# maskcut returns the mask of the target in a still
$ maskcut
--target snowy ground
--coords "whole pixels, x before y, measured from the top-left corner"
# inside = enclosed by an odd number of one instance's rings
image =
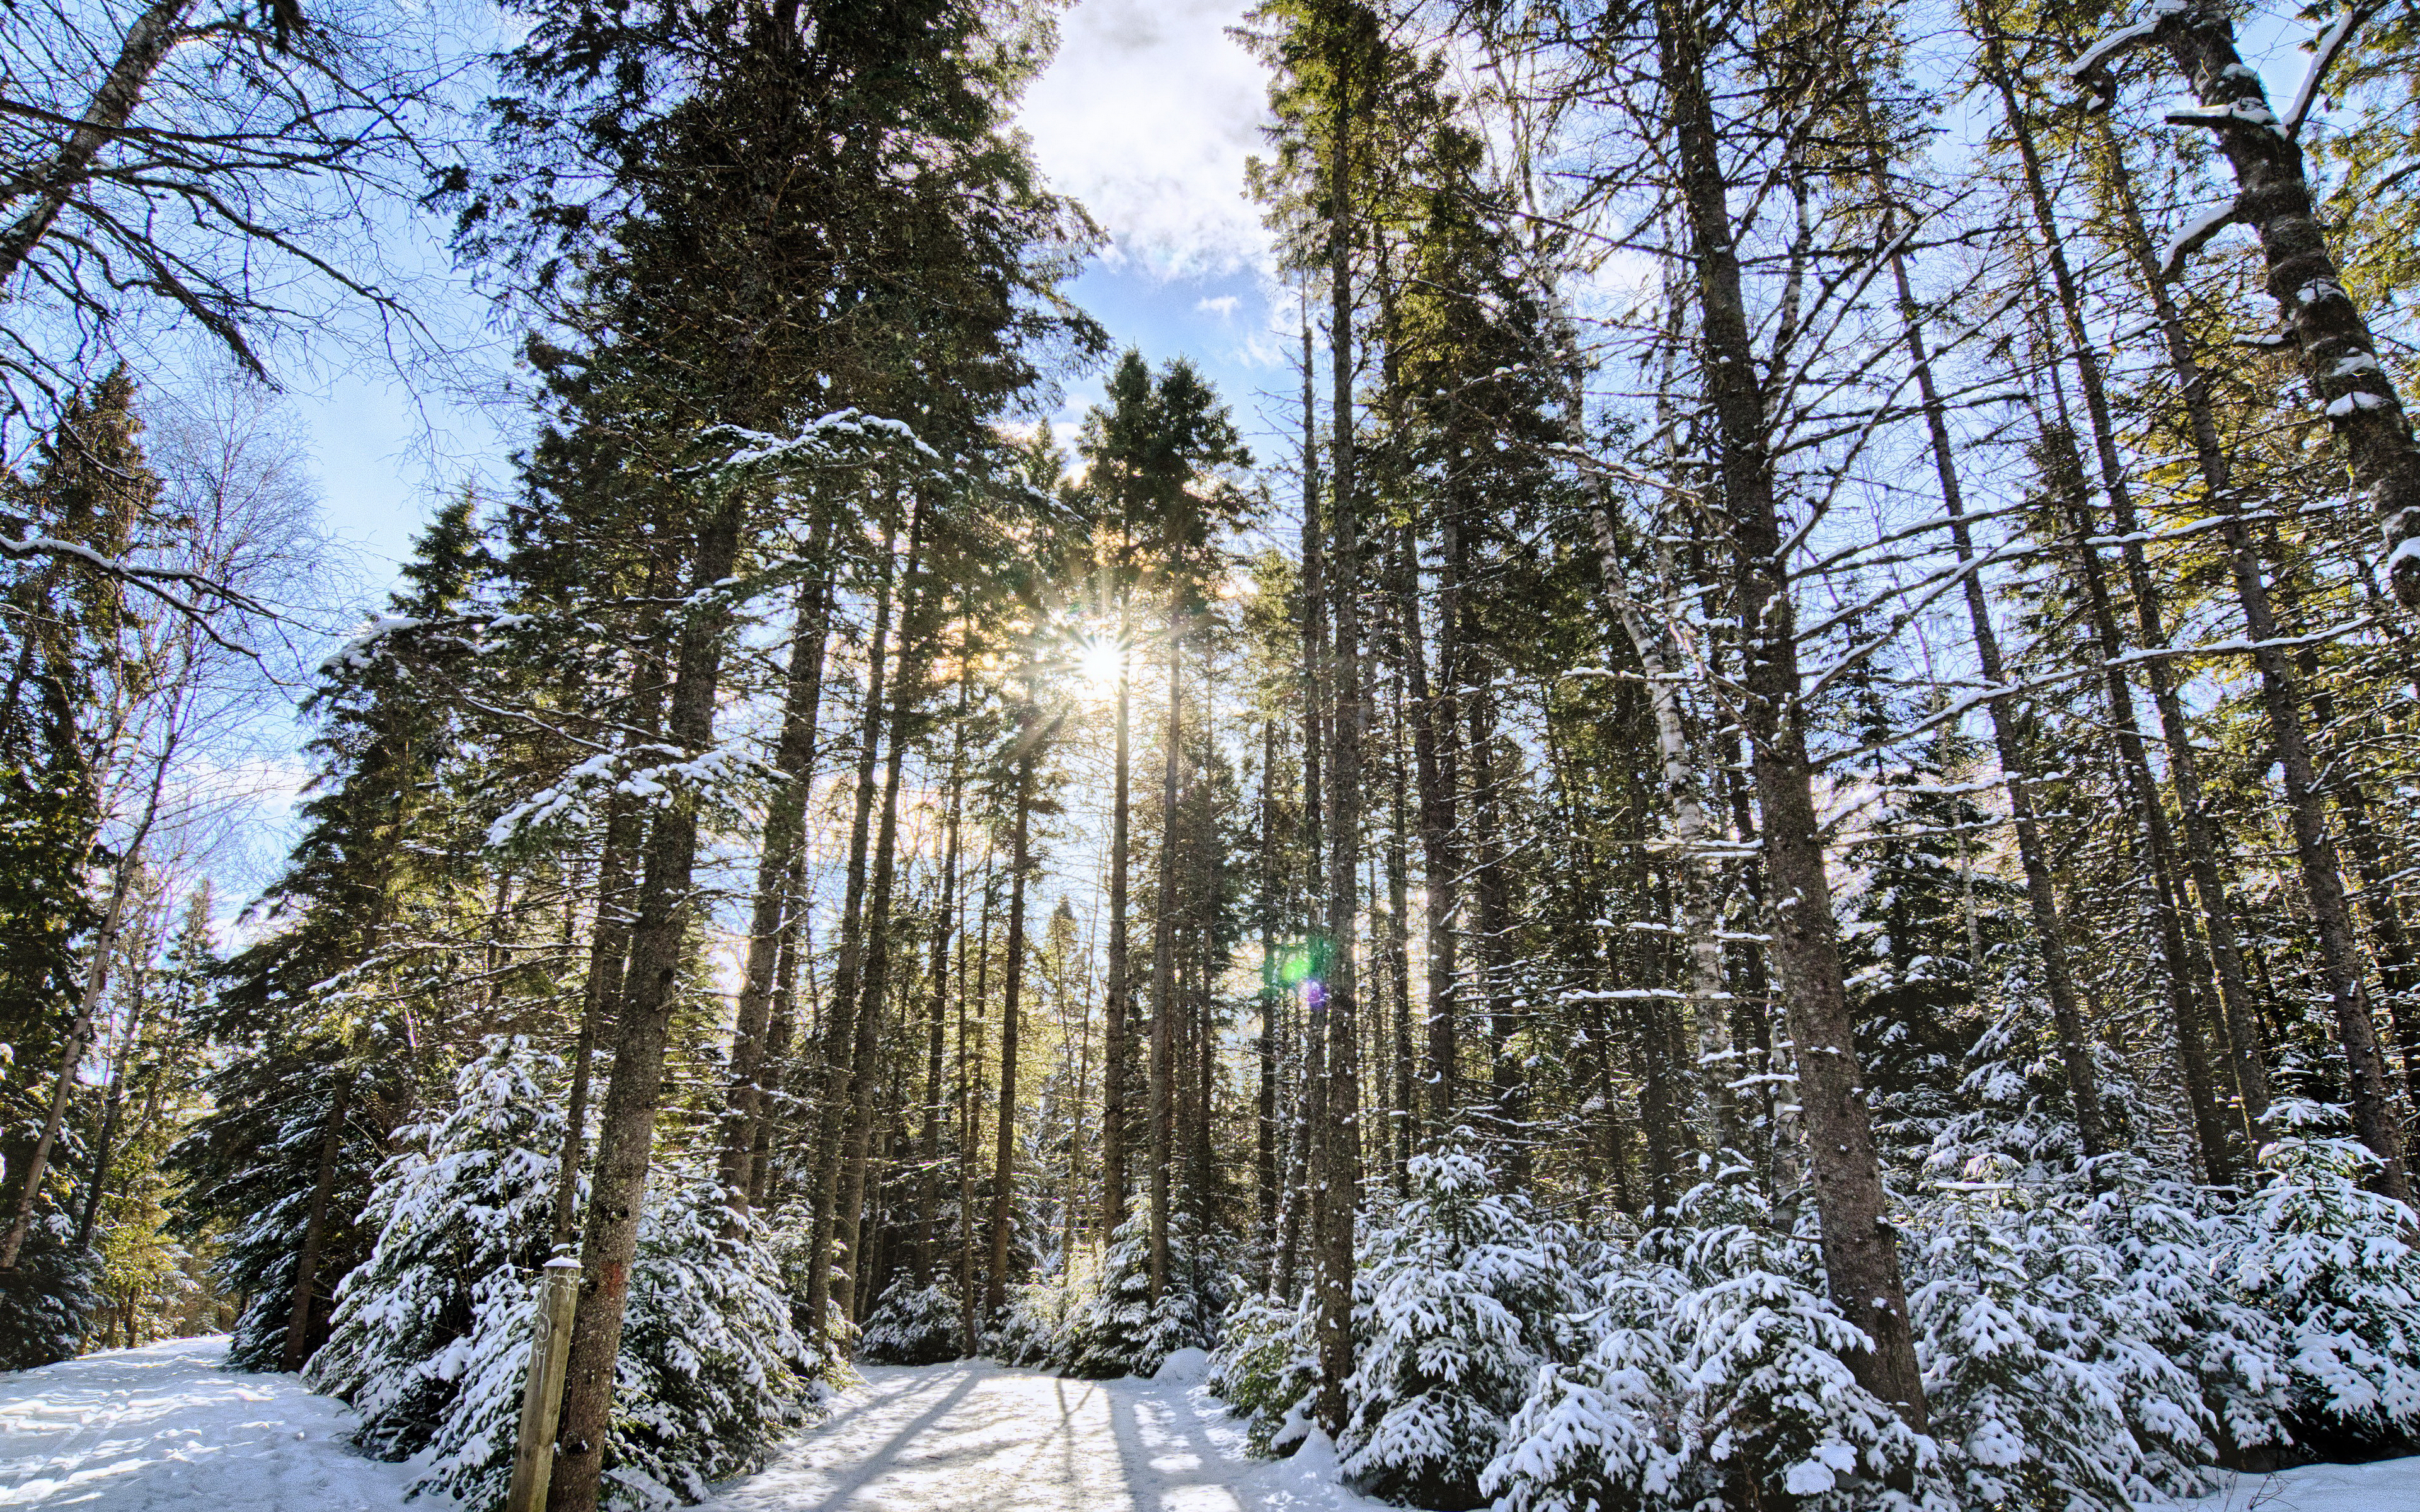
[[[74,1507],[77,1512],[146,1512],[209,1508],[220,1512],[395,1512],[414,1472],[408,1466],[369,1461],[340,1441],[354,1416],[342,1403],[306,1392],[291,1375],[232,1373],[218,1368],[228,1341],[218,1336],[177,1340],[135,1350],[108,1351],[0,1379],[0,1507]]]
[[[1198,1361],[1180,1361],[1168,1381],[1076,1381],[979,1363],[921,1368],[872,1368],[823,1423],[799,1435],[766,1471],[722,1488],[708,1512],[1365,1512],[1373,1507],[1336,1485],[1332,1458],[1314,1445],[1289,1461],[1257,1461],[1245,1455],[1241,1428],[1196,1386]],[[231,1373],[219,1368],[226,1340],[204,1337],[110,1352],[0,1379],[0,1507],[73,1508],[80,1512],[401,1512],[412,1467],[368,1461],[341,1441],[352,1416],[340,1403],[304,1392],[291,1376]],[[2317,1466],[2238,1481],[2228,1493],[2195,1504],[2190,1512],[2420,1512],[2420,1458],[2363,1466]],[[442,1504],[422,1500],[411,1512],[439,1512]]]
[[[1173,1361],[1163,1381],[1080,1381],[977,1362],[932,1367],[871,1367],[864,1387],[849,1392],[827,1421],[793,1441],[766,1471],[723,1488],[709,1512],[1326,1512],[1374,1507],[1336,1484],[1332,1456],[1310,1447],[1289,1461],[1254,1460],[1245,1453],[1243,1428],[1193,1385],[1200,1356]]]
[[[2362,1465],[2313,1465],[2262,1476],[2238,1476],[2228,1491],[2191,1504],[2191,1512],[2420,1512],[2420,1458],[2404,1458]]]

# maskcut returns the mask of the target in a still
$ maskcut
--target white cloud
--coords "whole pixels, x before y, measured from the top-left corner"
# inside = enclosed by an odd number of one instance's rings
[[[1081,200],[1112,238],[1111,262],[1138,261],[1162,278],[1210,276],[1265,264],[1270,242],[1258,208],[1243,196],[1244,161],[1262,147],[1260,128],[1265,116],[1266,73],[1227,32],[1245,10],[1235,0],[1082,0],[1063,18],[1060,54],[1029,91],[1021,116],[1042,167],[1060,189]]]
[[[1217,315],[1222,321],[1231,318],[1241,302],[1239,297],[1234,295],[1224,295],[1214,298],[1205,297],[1198,301],[1195,306],[1196,312]]]

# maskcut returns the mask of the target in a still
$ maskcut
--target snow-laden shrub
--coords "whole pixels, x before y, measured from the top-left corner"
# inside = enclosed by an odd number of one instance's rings
[[[2243,1207],[2236,1247],[2226,1262],[2227,1278],[2245,1301],[2273,1318],[2283,1334],[2281,1353],[2288,1379],[2288,1428],[2304,1447],[2340,1453],[2402,1444],[2420,1433],[2420,1258],[2406,1241],[2411,1212],[2360,1184],[2378,1168],[2378,1157],[2358,1142],[2319,1132],[2340,1124],[2338,1110],[2297,1100],[2275,1103],[2270,1118],[2280,1134],[2260,1151],[2263,1183]]]
[[[1213,1354],[1206,1382],[1209,1393],[1225,1403],[1231,1414],[1245,1420],[1250,1450],[1258,1454],[1288,1454],[1300,1445],[1318,1380],[1315,1319],[1307,1292],[1294,1306],[1260,1298],[1246,1303],[1227,1320],[1220,1346]]]
[[[1565,1354],[1575,1294],[1569,1284],[1571,1247],[1561,1225],[1540,1219],[1521,1195],[1504,1192],[1471,1139],[1462,1137],[1410,1161],[1411,1195],[1386,1225],[1367,1234],[1357,1266],[1357,1364],[1345,1385],[1346,1420],[1339,1441],[1342,1467],[1354,1483],[1389,1501],[1430,1508],[1465,1508],[1480,1503],[1479,1475],[1497,1452],[1508,1419],[1522,1404],[1539,1366]]]
[[[609,1505],[649,1509],[704,1498],[709,1484],[758,1468],[769,1449],[803,1418],[813,1387],[835,1372],[832,1361],[813,1357],[791,1323],[790,1303],[764,1225],[752,1214],[727,1236],[733,1219],[711,1170],[660,1165],[650,1178],[631,1274],[604,1472]]]
[[[956,1296],[940,1283],[918,1288],[911,1279],[904,1276],[886,1290],[869,1317],[858,1344],[858,1358],[872,1364],[920,1365],[944,1363],[960,1358],[962,1343],[962,1312]]]
[[[85,1332],[100,1304],[101,1257],[73,1247],[73,1221],[65,1211],[51,1211],[30,1223],[16,1267],[0,1273],[0,1370],[34,1368],[70,1359],[79,1352]]]
[[[1673,1227],[1652,1233],[1629,1263],[1605,1278],[1590,1347],[1575,1364],[1546,1370],[1509,1427],[1501,1452],[1481,1476],[1481,1488],[1510,1512],[1575,1512],[1614,1507],[1688,1512],[1710,1505],[1789,1505],[1806,1512],[1950,1504],[1938,1477],[1938,1450],[1854,1379],[1842,1356],[1871,1342],[1823,1296],[1815,1247],[1807,1237],[1779,1231],[1759,1197],[1725,1177],[1684,1196]]]
[[[1064,1367],[1074,1319],[1088,1301],[1092,1283],[1087,1277],[1054,1276],[1008,1288],[1004,1304],[982,1336],[982,1354],[1003,1364],[1026,1367],[1056,1370]]]
[[[2149,1479],[2173,1497],[2204,1494],[2216,1483],[2203,1462],[2242,1463],[2246,1451],[2285,1443],[2286,1378],[2276,1321],[2220,1281],[2223,1253],[2235,1231],[2236,1217],[2221,1209],[2221,1195],[2190,1182],[2161,1177],[2140,1158],[2109,1158],[2100,1164],[2101,1189],[2085,1206],[2086,1220],[2114,1273],[2115,1287],[2101,1302],[2100,1355],[2118,1378],[2118,1391],[2137,1441],[2147,1450]],[[2199,1411],[2180,1410],[2178,1377],[2198,1394]]]
[[[454,1105],[398,1132],[400,1149],[383,1167],[361,1221],[379,1234],[368,1261],[347,1275],[338,1288],[332,1334],[305,1371],[312,1387],[349,1401],[362,1415],[353,1438],[377,1458],[404,1459],[429,1444],[451,1412],[474,1353],[481,1302],[508,1296],[527,1300],[547,1250],[565,1119],[537,1079],[558,1063],[516,1039],[495,1039],[456,1076]]]
[[[2157,1495],[2149,1478],[2149,1458],[2136,1437],[2121,1393],[2131,1384],[2152,1395],[2149,1415],[2168,1420],[2173,1436],[2194,1449],[2204,1448],[2195,1387],[2163,1358],[2110,1329],[2123,1312],[2105,1305],[2120,1285],[2104,1254],[2076,1214],[2055,1206],[2039,1225],[2011,1184],[1978,1182],[1922,1208],[1919,1252],[1909,1300],[1933,1435],[1944,1450],[1945,1471],[1970,1504],[2058,1507],[2065,1512],[2125,1512]],[[2135,1365],[2132,1382],[2119,1365]]]
[[[1167,1274],[1156,1303],[1150,1296],[1150,1231],[1147,1214],[1131,1216],[1116,1230],[1097,1281],[1084,1288],[1067,1315],[1064,1333],[1054,1351],[1054,1360],[1070,1374],[1088,1379],[1155,1375],[1168,1355],[1181,1349],[1210,1349],[1217,1343],[1221,1318],[1233,1304],[1234,1288],[1223,1256],[1203,1240],[1199,1223],[1190,1213],[1171,1213]]]
[[[1578,1362],[1544,1371],[1506,1429],[1497,1457],[1482,1472],[1481,1486],[1506,1512],[1601,1512],[1601,1508],[1691,1508],[1709,1477],[1692,1473],[1683,1408],[1688,1393],[1676,1343],[1668,1330],[1684,1280],[1667,1267],[1640,1264],[1602,1277],[1598,1306],[1585,1323],[1594,1341]]]
[[[768,1449],[803,1418],[810,1390],[833,1368],[810,1355],[791,1327],[766,1227],[752,1216],[726,1237],[731,1219],[716,1182],[696,1169],[659,1169],[650,1180],[625,1318],[601,1495],[606,1507],[640,1512],[702,1500],[710,1483],[755,1469]],[[469,1508],[498,1506],[507,1488],[535,1315],[535,1288],[498,1270],[475,1291],[473,1328],[456,1350],[458,1387],[454,1405],[431,1441],[428,1468],[411,1493],[445,1492]]]

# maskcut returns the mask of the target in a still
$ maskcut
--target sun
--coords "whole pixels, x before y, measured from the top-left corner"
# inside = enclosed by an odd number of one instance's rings
[[[1080,674],[1089,691],[1097,697],[1114,696],[1122,669],[1123,659],[1120,647],[1113,636],[1087,641],[1082,650],[1078,661]]]

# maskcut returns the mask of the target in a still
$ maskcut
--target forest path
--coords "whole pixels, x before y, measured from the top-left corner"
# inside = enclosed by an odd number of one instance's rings
[[[137,1349],[99,1352],[35,1370],[0,1375],[0,1508],[73,1506],[79,1512],[356,1512],[400,1507],[413,1469],[368,1460],[341,1440],[357,1419],[341,1402],[307,1392],[294,1375],[230,1372],[221,1367],[228,1341],[224,1335],[172,1340]]]
[[[845,1394],[827,1419],[787,1443],[766,1471],[723,1487],[708,1512],[1314,1512],[1372,1506],[1335,1483],[1333,1457],[1311,1449],[1289,1461],[1256,1460],[1246,1453],[1243,1427],[1197,1386],[1199,1355],[1180,1356],[1158,1381],[1080,1381],[978,1361],[923,1367],[865,1367],[866,1383]]]

